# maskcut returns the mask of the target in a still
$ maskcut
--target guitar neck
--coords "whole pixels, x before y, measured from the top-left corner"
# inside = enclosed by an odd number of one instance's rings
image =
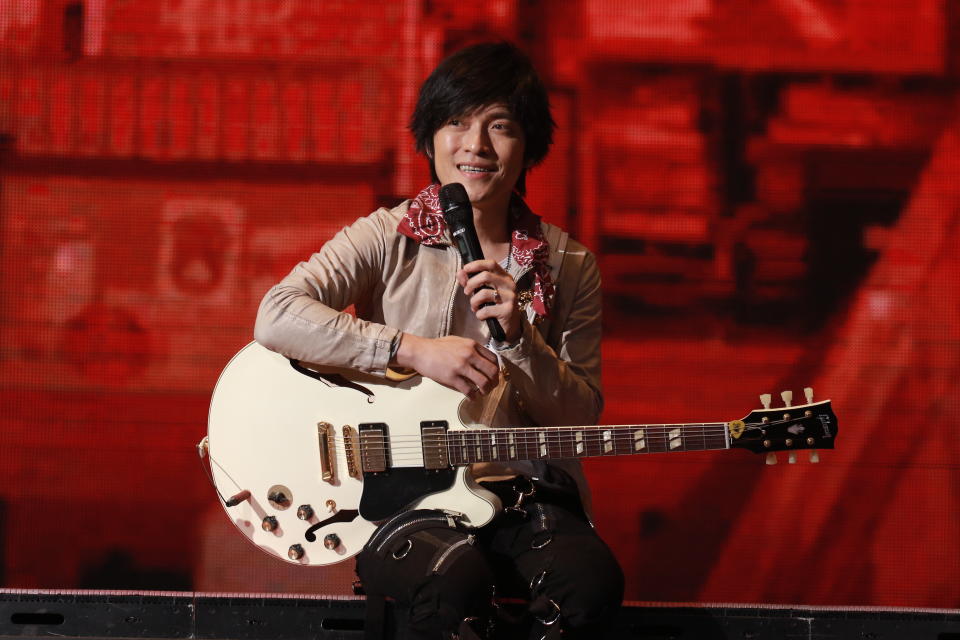
[[[571,427],[542,427],[462,430],[445,432],[448,459],[450,464],[459,465],[481,462],[503,462],[521,460],[562,459],[630,455],[671,452],[730,449],[730,443],[726,423],[702,423],[698,424],[630,425]]]

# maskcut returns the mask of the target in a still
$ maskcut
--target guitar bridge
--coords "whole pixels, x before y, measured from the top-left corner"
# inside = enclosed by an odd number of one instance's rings
[[[331,484],[336,484],[336,461],[333,447],[334,427],[329,423],[320,421],[317,425],[321,472],[321,476],[322,480]]]
[[[349,476],[360,479],[361,475],[359,451],[359,442],[357,433],[355,429],[349,425],[345,425],[342,429],[347,468]]]

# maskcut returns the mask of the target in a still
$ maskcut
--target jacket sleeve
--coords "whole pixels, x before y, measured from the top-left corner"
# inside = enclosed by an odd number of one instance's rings
[[[388,366],[390,347],[400,330],[355,317],[342,311],[350,305],[364,306],[371,297],[382,274],[388,234],[394,230],[388,229],[390,218],[384,209],[361,219],[338,233],[306,262],[301,262],[283,280],[268,291],[260,304],[254,331],[255,341],[292,359],[324,365],[350,368],[382,376]]]
[[[538,330],[525,321],[521,338],[517,344],[499,352],[509,375],[515,400],[535,424],[542,426],[596,425],[603,407],[601,384],[601,294],[600,275],[594,256],[584,248],[579,270],[564,279],[563,286],[568,288],[574,298],[565,317],[551,320],[563,323],[556,345],[551,348]]]

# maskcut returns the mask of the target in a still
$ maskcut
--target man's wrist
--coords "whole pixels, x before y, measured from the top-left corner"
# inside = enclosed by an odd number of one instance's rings
[[[402,331],[397,333],[397,334],[392,341],[390,347],[388,363],[391,364],[397,364],[397,356],[404,333]]]

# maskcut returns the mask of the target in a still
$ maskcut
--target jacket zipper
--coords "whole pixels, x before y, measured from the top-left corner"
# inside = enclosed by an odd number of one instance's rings
[[[443,516],[431,515],[417,518],[404,522],[396,528],[391,527],[392,523],[388,523],[382,527],[376,541],[376,551],[379,553],[385,544],[391,540],[396,535],[408,528],[426,522],[432,521],[446,525],[448,520]]]
[[[441,555],[432,568],[431,573],[437,573],[447,559],[452,553],[466,544],[472,545],[474,540],[474,536],[470,535],[448,547]]]
[[[459,251],[451,245],[452,246],[448,246],[448,251],[453,251],[456,262],[453,281],[453,286],[450,293],[448,307],[448,313],[445,325],[441,329],[441,337],[449,334],[453,319],[455,299],[457,287],[456,277],[456,273],[461,267],[461,257]]]

